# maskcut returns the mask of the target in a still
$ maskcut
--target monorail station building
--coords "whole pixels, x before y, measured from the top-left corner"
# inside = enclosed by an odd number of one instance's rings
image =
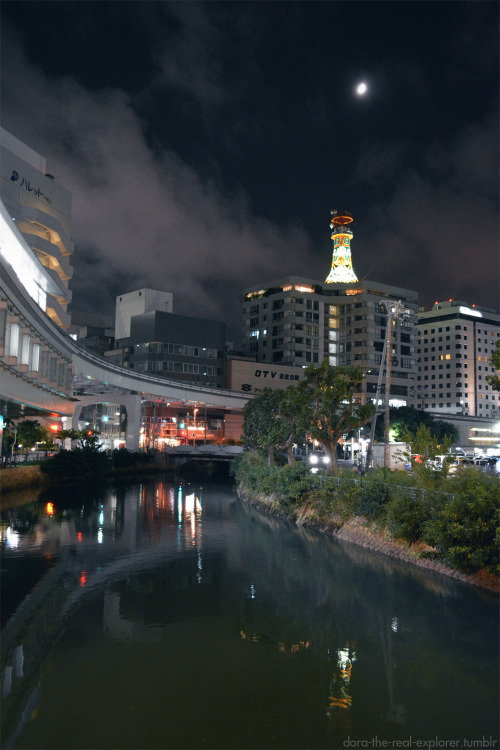
[[[353,269],[350,250],[352,217],[346,212],[332,212],[331,222],[333,247],[332,268],[325,282],[298,276],[287,276],[244,289],[242,299],[244,326],[243,352],[260,363],[285,365],[303,368],[310,363],[319,364],[326,358],[332,366],[344,365],[351,366],[359,365],[366,369],[363,400],[374,399],[381,367],[385,374],[382,382],[386,382],[386,362],[390,369],[390,402],[392,406],[415,405],[418,292],[367,280],[359,281]]]
[[[70,238],[71,226],[71,193],[60,185],[46,170],[46,159],[3,129],[0,129],[1,163],[0,197],[12,220],[41,265],[51,282],[47,290],[45,312],[58,326],[66,330],[70,325],[70,316],[67,309],[71,299],[69,281],[72,277],[71,255],[75,246]]]

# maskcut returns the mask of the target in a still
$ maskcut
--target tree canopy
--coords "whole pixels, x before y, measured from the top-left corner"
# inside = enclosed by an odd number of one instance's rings
[[[432,436],[440,442],[444,441],[445,436],[449,437],[452,444],[458,442],[460,436],[457,428],[452,424],[448,422],[436,419],[428,412],[410,407],[391,407],[389,415],[390,419],[390,428],[393,433],[394,440],[398,442],[406,442],[406,431],[409,431],[414,438],[420,426],[423,425],[429,429]],[[384,422],[383,418],[377,421],[375,436],[376,441],[384,441]]]
[[[341,437],[350,431],[362,427],[374,416],[376,409],[372,403],[363,404],[358,401],[362,386],[363,372],[362,367],[332,367],[325,358],[318,368],[311,364],[305,371],[305,378],[296,386],[304,398],[304,407],[309,418],[309,430],[311,437],[319,442],[330,461],[329,465],[333,471],[338,468],[336,447]]]
[[[244,406],[243,442],[245,446],[255,450],[261,450],[268,453],[268,463],[272,464],[274,460],[274,450],[282,450],[286,452],[289,465],[294,462],[293,445],[299,435],[304,435],[308,427],[308,420],[301,402],[301,395],[295,386],[290,386],[285,390],[274,390],[268,387],[262,389]]]
[[[27,419],[17,423],[17,435],[16,439],[18,444],[22,445],[27,461],[28,451],[38,443],[49,441],[49,436],[47,430],[36,420],[29,420]]]
[[[496,347],[494,352],[491,357],[491,363],[497,371],[497,373],[492,375],[487,376],[486,380],[493,390],[500,391],[500,377],[498,373],[500,372],[500,336],[496,342]]]
[[[282,390],[262,389],[244,408],[243,444],[252,449],[267,452],[268,462],[272,463],[274,450],[282,450],[286,452],[289,463],[294,463],[293,442],[303,442],[306,433],[319,442],[329,459],[331,469],[338,469],[336,447],[341,437],[353,429],[363,426],[376,413],[373,404],[360,404],[356,395],[360,393],[363,376],[362,368],[331,367],[326,359],[319,367],[312,365],[305,370],[305,377],[298,385]]]

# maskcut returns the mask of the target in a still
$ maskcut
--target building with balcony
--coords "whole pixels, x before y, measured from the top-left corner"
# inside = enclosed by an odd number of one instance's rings
[[[384,341],[389,330],[391,363],[390,401],[393,406],[415,405],[415,388],[417,373],[416,353],[418,296],[416,291],[365,280],[348,283],[342,282],[329,283],[297,276],[286,277],[245,289],[242,296],[244,323],[243,353],[261,363],[304,367],[311,363],[318,364],[326,358],[332,366],[362,366],[366,371],[363,399],[374,398],[381,366],[385,369]],[[390,302],[401,302],[406,312],[403,317],[389,316]]]
[[[72,390],[73,368],[71,353],[65,343],[65,333],[46,316],[47,299],[54,288],[54,278],[47,268],[40,264],[35,254],[20,232],[4,204],[0,200],[0,414],[13,418],[25,416],[52,414],[72,414]]]
[[[417,352],[419,372],[417,379],[417,394],[419,407],[443,415],[465,415],[488,418],[500,418],[500,393],[492,389],[485,378],[496,372],[491,360],[500,332],[500,315],[490,308],[469,305],[461,301],[450,300],[436,303],[431,309],[418,308],[418,335]]]
[[[5,130],[0,129],[1,148],[0,197],[8,213],[44,271],[50,282],[44,286],[42,307],[52,320],[64,330],[71,324],[67,308],[72,298],[68,283],[72,276],[71,255],[75,246],[71,240],[71,193],[56,182],[53,176],[47,173],[45,159]]]

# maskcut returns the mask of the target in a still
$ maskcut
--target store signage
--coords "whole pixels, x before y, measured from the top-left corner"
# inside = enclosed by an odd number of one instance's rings
[[[49,204],[52,204],[52,200],[45,195],[43,193],[40,189],[31,185],[31,182],[24,177],[20,176],[16,170],[12,170],[11,178],[9,179],[13,182],[18,183],[16,186],[23,189],[27,192],[33,193],[36,197],[40,198]]]
[[[284,373],[278,373],[274,371],[255,369],[255,377],[261,377],[265,378],[269,376],[273,379],[278,375],[280,380],[286,380],[299,381],[299,376],[294,374]]]

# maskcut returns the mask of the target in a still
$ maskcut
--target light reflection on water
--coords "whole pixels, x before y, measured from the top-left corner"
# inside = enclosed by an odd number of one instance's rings
[[[6,596],[2,613],[8,620],[2,632],[3,743],[8,748],[343,748],[352,740],[478,739],[497,736],[497,602],[494,596],[441,577],[264,516],[239,503],[230,486],[151,482],[95,492],[87,488],[77,495],[43,496],[39,502],[2,511],[3,564]]]

